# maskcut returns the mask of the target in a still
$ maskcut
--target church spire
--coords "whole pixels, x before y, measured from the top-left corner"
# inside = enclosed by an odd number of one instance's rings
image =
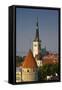
[[[34,57],[39,54],[41,53],[41,40],[39,38],[39,27],[38,18],[37,16],[36,25],[36,30],[35,39],[33,41],[33,55]]]
[[[37,16],[36,28],[36,33],[35,40],[39,41],[39,26],[38,22],[38,18]]]

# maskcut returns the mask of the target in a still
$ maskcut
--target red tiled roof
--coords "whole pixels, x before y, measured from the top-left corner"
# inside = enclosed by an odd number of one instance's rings
[[[41,62],[44,64],[54,64],[58,63],[58,60],[53,58],[54,59],[45,59]]]
[[[24,61],[22,65],[23,68],[37,68],[37,66],[36,62],[34,58],[31,50],[30,49],[27,55],[24,60]]]

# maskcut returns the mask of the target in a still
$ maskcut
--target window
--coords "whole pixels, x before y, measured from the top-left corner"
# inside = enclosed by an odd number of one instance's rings
[[[29,70],[26,71],[29,72]]]

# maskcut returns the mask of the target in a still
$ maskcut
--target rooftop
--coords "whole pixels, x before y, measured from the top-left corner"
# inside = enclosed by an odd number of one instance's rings
[[[23,68],[37,68],[37,64],[36,63],[35,58],[34,58],[31,50],[30,49],[27,55],[24,60],[23,64],[22,65]]]

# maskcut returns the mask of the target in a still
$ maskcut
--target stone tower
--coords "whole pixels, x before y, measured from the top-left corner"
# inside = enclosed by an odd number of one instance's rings
[[[22,82],[26,82],[27,80],[27,82],[32,81],[37,81],[38,79],[38,70],[37,72],[38,68],[37,70],[37,64],[34,58],[31,50],[30,49],[26,57],[25,58],[25,59],[22,65]]]

